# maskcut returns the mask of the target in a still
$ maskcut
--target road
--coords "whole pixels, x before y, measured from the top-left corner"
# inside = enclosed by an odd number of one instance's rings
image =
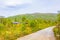
[[[18,40],[55,40],[55,38],[54,34],[53,29],[55,26],[51,26],[53,27],[49,27],[45,29],[41,30],[31,34],[17,39]]]

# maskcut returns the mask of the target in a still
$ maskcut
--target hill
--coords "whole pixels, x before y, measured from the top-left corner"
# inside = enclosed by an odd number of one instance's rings
[[[57,24],[57,14],[51,13],[35,13],[31,14],[26,14],[20,15],[12,16],[5,18],[1,16],[0,19],[0,40],[14,40],[18,38],[19,37],[20,37],[33,33],[38,31],[39,30],[45,29],[46,28],[50,26],[53,26]]]
[[[8,17],[8,18],[16,20],[14,19],[19,19],[16,21],[23,19],[21,18],[25,17],[30,20],[36,19],[40,19],[49,20],[55,20],[55,22],[57,18],[57,14],[53,13],[35,13],[31,14],[27,14],[19,15]]]

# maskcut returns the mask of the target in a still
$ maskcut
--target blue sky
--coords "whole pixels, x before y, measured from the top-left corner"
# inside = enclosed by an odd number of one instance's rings
[[[37,12],[44,13],[57,13],[58,10],[60,10],[60,0],[0,0],[0,16],[7,16],[5,17],[10,16],[17,15],[29,13],[33,13]]]

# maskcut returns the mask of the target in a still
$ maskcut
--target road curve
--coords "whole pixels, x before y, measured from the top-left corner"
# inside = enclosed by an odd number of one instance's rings
[[[18,40],[55,40],[54,33],[53,32],[53,28],[56,26],[51,26],[53,27],[49,27],[45,29],[41,30],[31,34],[17,39]]]

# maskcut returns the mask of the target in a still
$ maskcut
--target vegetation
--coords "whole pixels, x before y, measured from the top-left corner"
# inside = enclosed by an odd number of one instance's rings
[[[54,27],[54,32],[55,34],[56,40],[60,40],[60,12],[57,16],[57,25],[55,29]]]
[[[53,26],[57,24],[57,20],[56,22],[57,18],[57,15],[52,13],[46,14],[48,13],[44,14],[36,13],[35,14],[31,14],[19,15],[9,17],[5,18],[4,17],[0,17],[0,40],[15,40],[19,37],[21,37],[32,33],[42,29],[46,28],[50,26]]]

